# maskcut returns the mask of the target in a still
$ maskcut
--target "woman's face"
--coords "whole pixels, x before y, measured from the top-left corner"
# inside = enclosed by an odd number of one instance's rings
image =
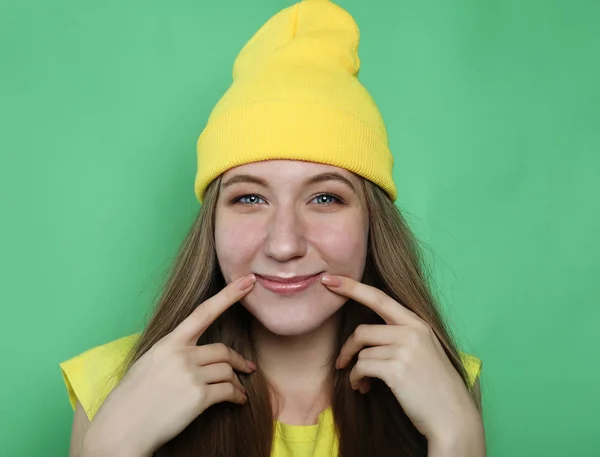
[[[215,235],[217,256],[222,273],[227,283],[253,272],[257,277],[257,283],[241,302],[267,330],[280,335],[299,335],[316,329],[337,311],[347,299],[330,291],[319,281],[323,272],[347,276],[360,281],[364,272],[368,235],[368,215],[358,196],[359,179],[351,172],[334,166],[294,160],[269,160],[242,165],[223,173],[217,206]],[[312,280],[285,285],[279,281],[297,276],[314,276]],[[275,277],[274,281],[266,280],[265,276]]]

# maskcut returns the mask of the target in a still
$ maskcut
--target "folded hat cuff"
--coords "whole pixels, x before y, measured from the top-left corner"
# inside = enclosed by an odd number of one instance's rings
[[[209,122],[197,141],[198,168],[195,183],[195,195],[202,204],[205,188],[223,172],[240,165],[260,161],[277,159],[300,160],[332,165],[343,168],[367,179],[381,187],[394,202],[396,198],[396,188],[392,178],[393,157],[389,149],[385,132],[370,126],[361,119],[343,110],[316,102],[292,100],[272,100],[243,105],[230,109]]]

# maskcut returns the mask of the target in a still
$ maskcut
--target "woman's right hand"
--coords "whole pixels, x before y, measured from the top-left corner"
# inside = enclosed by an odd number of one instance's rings
[[[135,362],[117,386],[110,392],[92,421],[85,435],[81,457],[104,456],[125,456],[136,457],[149,456],[162,445],[177,435],[211,405],[225,401],[242,404],[247,400],[245,392],[234,370],[251,373],[257,366],[223,344],[219,343],[196,346],[198,339],[218,316],[252,290],[256,279],[252,274],[232,282],[215,295],[201,304],[171,332],[165,336]]]

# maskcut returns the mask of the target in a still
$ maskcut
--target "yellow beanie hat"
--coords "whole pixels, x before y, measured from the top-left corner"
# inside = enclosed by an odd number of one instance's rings
[[[198,168],[195,183],[195,193],[199,203],[203,202],[204,192],[210,182],[227,170],[243,164],[272,159],[302,160],[332,165],[346,169],[375,183],[385,190],[393,202],[396,198],[396,188],[392,177],[393,157],[389,149],[386,128],[380,112],[367,90],[357,79],[360,63],[358,54],[359,30],[355,21],[347,11],[328,0],[304,0],[278,12],[264,24],[240,51],[234,63],[232,84],[213,109],[197,143]]]

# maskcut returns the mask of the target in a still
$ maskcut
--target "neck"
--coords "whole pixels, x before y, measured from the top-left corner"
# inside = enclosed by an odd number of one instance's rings
[[[284,336],[272,333],[256,320],[252,322],[253,343],[258,355],[257,364],[270,384],[274,416],[283,422],[290,424],[304,425],[316,423],[318,414],[330,405],[329,380],[333,362],[337,356],[334,352],[340,313],[335,313],[332,317],[311,332],[300,335]]]

